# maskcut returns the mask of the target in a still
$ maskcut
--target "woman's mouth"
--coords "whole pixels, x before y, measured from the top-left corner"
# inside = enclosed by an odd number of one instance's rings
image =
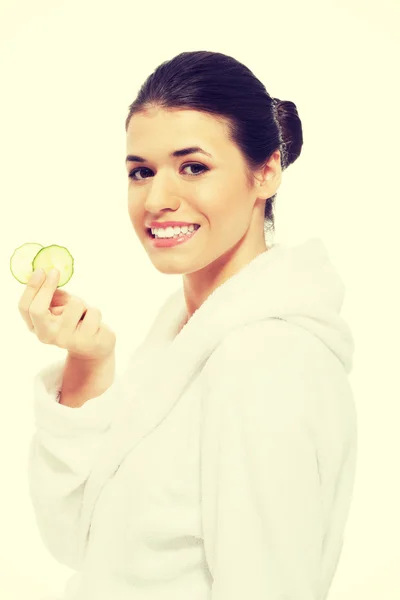
[[[151,229],[147,229],[147,234],[153,247],[160,248],[170,248],[179,245],[183,244],[193,238],[201,227],[200,225],[195,225],[195,229],[186,233],[181,232],[175,236],[169,237],[165,237],[157,238],[151,233]]]

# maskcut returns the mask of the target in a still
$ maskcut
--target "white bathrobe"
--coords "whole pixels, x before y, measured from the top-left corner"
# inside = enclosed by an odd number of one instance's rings
[[[176,336],[187,312],[182,287],[168,297],[144,341],[134,352],[123,375],[103,394],[77,409],[58,404],[65,359],[42,369],[35,378],[34,408],[36,425],[29,458],[29,487],[40,533],[52,557],[76,571],[67,584],[64,598],[78,600],[325,600],[341,553],[354,484],[357,446],[357,418],[349,377],[355,345],[350,330],[340,314],[345,288],[319,237],[295,246],[275,244],[214,291]]]

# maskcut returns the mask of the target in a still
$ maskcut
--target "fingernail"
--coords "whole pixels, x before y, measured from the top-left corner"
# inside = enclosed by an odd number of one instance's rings
[[[58,275],[58,270],[55,268],[53,268],[49,271],[48,276],[49,280],[54,281],[57,279]]]
[[[43,275],[44,272],[43,269],[36,269],[31,276],[30,281],[33,283],[38,283],[41,279]]]

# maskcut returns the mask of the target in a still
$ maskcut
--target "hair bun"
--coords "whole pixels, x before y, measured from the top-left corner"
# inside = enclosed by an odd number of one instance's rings
[[[280,127],[282,138],[282,166],[285,168],[297,159],[301,152],[303,141],[302,129],[296,105],[290,101],[283,101],[278,98],[273,98],[272,101],[273,108]]]

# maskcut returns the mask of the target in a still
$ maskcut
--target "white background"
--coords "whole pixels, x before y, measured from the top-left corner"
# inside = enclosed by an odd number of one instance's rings
[[[9,259],[16,248],[26,242],[65,245],[75,258],[75,274],[65,288],[102,310],[104,321],[117,332],[117,372],[121,372],[133,347],[141,342],[165,297],[182,283],[179,275],[165,276],[155,269],[135,235],[127,210],[126,136],[124,126],[129,106],[147,76],[162,62],[183,51],[210,50],[230,54],[248,66],[265,85],[270,95],[295,101],[303,125],[304,145],[300,159],[285,172],[276,202],[276,241],[298,243],[312,236],[321,237],[347,288],[342,314],[351,327],[357,346],[351,380],[357,404],[359,425],[359,454],[355,492],[342,555],[328,600],[400,600],[400,538],[399,347],[399,161],[399,4],[394,0],[371,2],[350,0],[263,2],[177,2],[87,1],[3,0],[0,10],[0,176],[1,336],[2,417],[0,421],[0,597],[9,600],[33,600],[62,591],[71,571],[55,562],[41,542],[28,496],[27,477],[27,448],[33,432],[32,386],[37,370],[65,355],[63,350],[41,344],[26,328],[16,307],[24,288],[10,275]]]

